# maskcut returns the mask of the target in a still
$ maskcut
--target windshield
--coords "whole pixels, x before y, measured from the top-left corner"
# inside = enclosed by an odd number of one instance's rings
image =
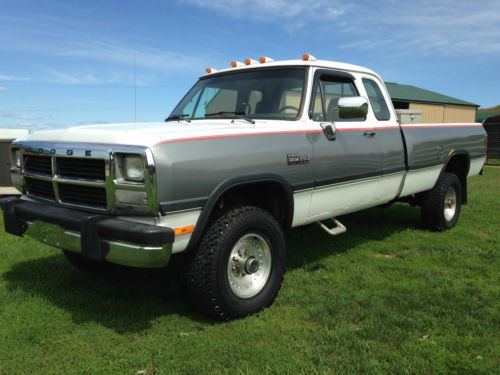
[[[242,71],[200,79],[176,107],[167,120],[219,118],[274,119],[296,120],[299,116],[301,111],[305,80],[306,68],[282,68]]]

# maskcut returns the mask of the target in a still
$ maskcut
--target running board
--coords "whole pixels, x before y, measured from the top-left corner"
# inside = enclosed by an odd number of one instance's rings
[[[329,234],[333,236],[338,235],[344,233],[347,229],[344,225],[334,218],[332,218],[332,221],[337,225],[333,228],[329,228],[324,224],[320,221],[317,221],[317,224],[325,231]]]

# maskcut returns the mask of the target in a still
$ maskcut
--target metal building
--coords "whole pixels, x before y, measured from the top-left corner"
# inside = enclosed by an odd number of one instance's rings
[[[12,141],[17,138],[29,134],[29,131],[24,129],[0,129],[0,197],[8,195],[15,195],[20,193],[12,186],[10,175],[10,167],[9,146]]]
[[[476,113],[479,105],[424,89],[418,87],[390,82],[385,82],[396,110],[407,110],[422,111],[422,123],[472,123],[476,121]]]
[[[482,123],[486,131],[488,136],[488,140],[487,161],[490,164],[500,164],[500,112],[496,112],[492,111],[488,112],[486,111],[482,111],[477,113],[476,121]]]

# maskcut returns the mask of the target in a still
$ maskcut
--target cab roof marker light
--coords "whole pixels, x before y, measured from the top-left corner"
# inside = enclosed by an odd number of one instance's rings
[[[259,62],[253,59],[248,58],[246,59],[245,60],[245,65],[257,64]]]
[[[273,59],[269,57],[263,56],[264,57],[260,57],[259,61],[261,62],[259,63],[265,63],[274,61]]]
[[[205,69],[206,73],[209,74],[217,72],[219,70],[209,67]]]
[[[231,62],[231,67],[233,68],[241,66],[245,65],[244,64],[238,61],[235,60]]]
[[[309,54],[305,53],[304,55],[303,53],[302,60],[305,61],[313,61],[317,59],[313,56]]]

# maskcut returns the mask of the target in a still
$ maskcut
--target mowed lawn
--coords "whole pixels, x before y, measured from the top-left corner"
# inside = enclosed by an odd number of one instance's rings
[[[377,208],[340,218],[348,228],[347,233],[332,238],[315,225],[293,230],[288,235],[288,270],[280,293],[274,305],[256,316],[233,322],[219,323],[208,320],[190,309],[183,284],[182,263],[175,262],[166,270],[125,270],[103,275],[86,275],[70,266],[59,251],[31,240],[8,236],[0,228],[0,374],[80,373],[85,374],[257,373],[434,374],[485,374],[500,373],[500,168],[486,167],[485,175],[469,179],[469,205],[464,207],[458,226],[447,233],[432,233],[419,228],[419,208],[400,204],[384,209]]]

